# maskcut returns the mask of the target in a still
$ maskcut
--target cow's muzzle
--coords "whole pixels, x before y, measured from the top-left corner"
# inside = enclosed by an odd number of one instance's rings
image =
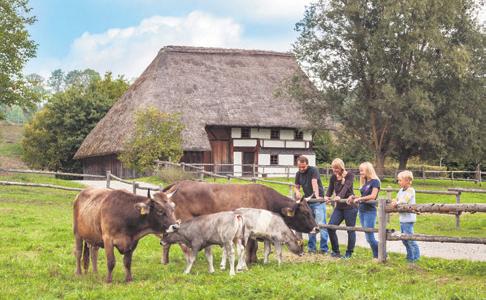
[[[167,233],[169,233],[177,231],[178,228],[179,230],[180,225],[178,224],[172,224],[172,226],[171,224],[167,230]]]
[[[313,234],[315,234],[319,233],[320,230],[319,227],[314,227],[311,231],[310,233]]]

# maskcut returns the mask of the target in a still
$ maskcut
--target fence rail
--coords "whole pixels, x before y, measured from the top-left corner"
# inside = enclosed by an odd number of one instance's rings
[[[55,175],[77,177],[94,178],[103,179],[106,177],[101,175],[85,174],[76,173],[56,172],[50,171],[19,169],[12,169],[0,168],[0,172],[11,173],[19,173],[32,174],[53,175]]]

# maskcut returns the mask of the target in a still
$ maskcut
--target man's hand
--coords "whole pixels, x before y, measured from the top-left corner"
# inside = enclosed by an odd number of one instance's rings
[[[324,199],[328,205],[331,201],[331,197],[326,196],[325,198],[324,196]]]
[[[395,208],[398,206],[397,201],[392,201],[391,204],[392,207]]]
[[[335,196],[334,200],[337,201],[339,201],[341,198],[339,196]]]
[[[298,190],[296,193],[295,191],[295,198],[298,200],[302,199],[301,198],[301,194]]]

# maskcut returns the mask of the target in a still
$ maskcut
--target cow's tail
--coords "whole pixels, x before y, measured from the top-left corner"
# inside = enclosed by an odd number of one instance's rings
[[[237,214],[235,215],[236,227],[235,240],[236,244],[239,240],[243,246],[245,246],[245,242],[244,238],[245,232],[245,228],[243,220],[243,216],[241,214]]]
[[[89,266],[90,254],[89,246],[87,242],[85,240],[83,243],[83,250],[82,254],[83,266],[84,270],[88,270]]]

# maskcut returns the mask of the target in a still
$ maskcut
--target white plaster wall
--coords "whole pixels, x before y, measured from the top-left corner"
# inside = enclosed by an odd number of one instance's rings
[[[242,161],[242,152],[234,152],[233,154],[234,164],[240,166],[234,166],[234,176],[242,176],[242,165],[241,167]]]
[[[316,166],[316,159],[315,155],[303,155],[308,158],[309,162],[309,165],[312,166]]]
[[[287,141],[286,144],[286,148],[306,148],[306,142],[304,141]]]
[[[294,140],[294,130],[280,130],[280,139],[283,140]]]
[[[280,154],[279,157],[279,165],[286,166],[292,166],[294,163],[294,157],[293,155],[285,154]]]
[[[270,139],[271,134],[271,130],[266,128],[251,128],[251,138],[266,139]]]
[[[241,128],[232,128],[231,131],[231,137],[234,138],[241,138]]]
[[[234,142],[233,143],[234,147],[252,147],[256,146],[257,142],[256,140],[248,139],[242,139],[240,140],[236,139],[232,141]]]
[[[270,154],[259,154],[258,157],[258,164],[261,165],[270,165]]]
[[[262,142],[262,147],[269,148],[284,148],[284,141],[278,140],[265,140],[263,141]]]
[[[312,141],[312,135],[311,131],[304,131],[303,138],[306,141]]]

